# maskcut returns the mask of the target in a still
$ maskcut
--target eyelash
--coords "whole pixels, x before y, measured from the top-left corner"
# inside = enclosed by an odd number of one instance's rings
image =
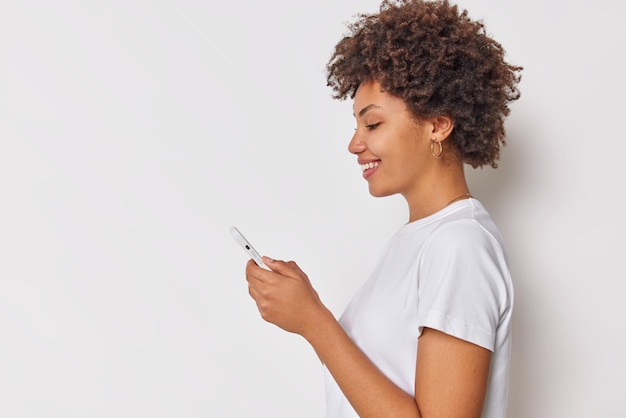
[[[380,124],[380,121],[379,123],[371,124],[364,126],[369,130],[373,130],[377,128]],[[358,128],[354,128],[355,132],[357,129]]]

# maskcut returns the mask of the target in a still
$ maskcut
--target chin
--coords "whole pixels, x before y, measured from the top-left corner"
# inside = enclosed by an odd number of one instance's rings
[[[396,194],[396,192],[380,188],[372,187],[374,186],[370,185],[369,190],[370,195],[374,197],[383,197],[390,196]]]

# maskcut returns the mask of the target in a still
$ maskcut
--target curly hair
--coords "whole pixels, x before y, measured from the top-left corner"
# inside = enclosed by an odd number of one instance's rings
[[[378,14],[359,14],[355,22],[348,24],[349,33],[338,42],[327,66],[327,85],[333,89],[333,98],[342,100],[354,97],[360,84],[374,79],[389,93],[404,100],[408,109],[416,119],[445,115],[451,117],[455,124],[450,139],[460,159],[474,168],[488,164],[496,169],[501,145],[506,145],[504,119],[510,113],[509,104],[521,97],[518,88],[522,67],[510,65],[504,59],[505,52],[501,45],[485,33],[484,23],[470,19],[466,10],[461,11],[446,0],[427,1],[423,0],[383,0]]]

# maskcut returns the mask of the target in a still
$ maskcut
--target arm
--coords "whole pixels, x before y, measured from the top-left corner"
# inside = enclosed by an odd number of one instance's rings
[[[489,368],[490,352],[482,348],[434,330],[426,329],[420,338],[418,362],[416,372],[416,393],[415,398],[399,388],[382,373],[378,369],[351,340],[328,309],[322,304],[304,272],[293,262],[287,263],[264,258],[265,263],[271,268],[272,272],[259,268],[250,260],[246,270],[250,295],[254,298],[263,319],[291,332],[302,335],[312,346],[321,360],[326,366],[360,417],[480,417]]]
[[[461,418],[480,417],[486,393],[491,357],[491,352],[484,348],[444,333],[434,329],[425,328],[420,337],[416,367],[415,398],[424,417],[450,417]]]

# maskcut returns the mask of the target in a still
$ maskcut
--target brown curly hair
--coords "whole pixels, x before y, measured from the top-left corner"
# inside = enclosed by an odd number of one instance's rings
[[[327,65],[327,83],[333,90],[335,99],[354,98],[357,89],[361,83],[372,80],[378,81],[387,92],[404,100],[410,112],[418,119],[444,115],[451,117],[455,125],[450,139],[461,161],[475,168],[488,164],[496,169],[501,145],[505,145],[504,119],[510,112],[509,103],[521,97],[518,88],[522,67],[511,65],[504,61],[505,52],[501,45],[486,34],[483,23],[469,19],[466,9],[461,11],[446,0],[435,1],[413,0],[383,0],[378,14],[359,14],[355,22],[348,24],[349,33],[337,43],[333,54]]]

